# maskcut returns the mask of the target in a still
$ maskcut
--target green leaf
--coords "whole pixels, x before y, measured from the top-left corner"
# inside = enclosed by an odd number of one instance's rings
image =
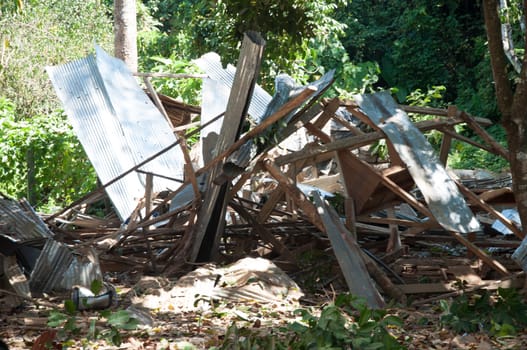
[[[125,310],[118,310],[110,315],[107,320],[109,324],[117,328],[129,330],[133,330],[136,329],[139,323],[137,319],[131,317],[129,312]]]
[[[94,295],[99,295],[103,288],[103,284],[102,280],[101,280],[96,279],[91,282],[90,289]]]
[[[64,324],[68,318],[68,315],[67,315],[55,310],[51,310],[49,315],[47,325],[50,327],[54,327],[52,328],[58,327]]]
[[[65,309],[68,314],[73,315],[76,313],[76,308],[75,304],[72,299],[67,299],[66,301],[65,299],[64,305]]]

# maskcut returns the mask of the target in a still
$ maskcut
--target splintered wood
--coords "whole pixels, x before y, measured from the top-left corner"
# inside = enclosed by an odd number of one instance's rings
[[[514,221],[502,214],[502,209],[515,208],[509,183],[493,173],[479,180],[475,173],[458,175],[447,167],[449,150],[455,142],[466,142],[503,157],[509,153],[481,127],[491,123],[486,119],[473,117],[455,108],[439,109],[398,105],[387,92],[354,96],[354,100],[324,99],[321,95],[332,85],[333,72],[305,87],[293,85],[271,97],[264,95],[252,96],[265,43],[255,32],[246,35],[224,114],[218,116],[221,127],[215,131],[215,142],[204,145],[201,156],[190,150],[188,137],[209,126],[203,125],[188,135],[177,134],[186,160],[184,183],[176,191],[153,192],[151,183],[156,174],[148,173],[144,195],[129,218],[120,223],[110,209],[105,216],[93,216],[94,210],[108,199],[103,196],[105,186],[46,220],[67,244],[93,246],[98,250],[103,270],[140,269],[144,271],[177,275],[189,269],[194,262],[231,261],[248,256],[266,257],[291,273],[301,273],[306,267],[305,255],[316,251],[330,254],[329,264],[341,267],[336,276],[350,292],[364,296],[372,307],[383,307],[385,296],[404,302],[407,294],[451,293],[459,282],[471,288],[496,286],[498,278],[518,279],[519,266],[508,259],[525,234]],[[188,113],[206,113],[208,105],[189,109],[164,97],[160,100],[148,82],[150,95],[169,121],[176,119],[163,110],[163,102],[188,114],[176,120],[180,129],[192,121]],[[256,124],[249,113],[249,105],[258,97],[270,105]],[[457,133],[454,125],[465,124],[483,141],[477,142]],[[443,138],[437,151],[428,142],[424,134],[431,131],[442,133]],[[514,234],[505,236],[493,227],[497,221]],[[428,115],[427,120],[412,121],[414,114]],[[231,168],[226,167],[227,160],[233,163]]]

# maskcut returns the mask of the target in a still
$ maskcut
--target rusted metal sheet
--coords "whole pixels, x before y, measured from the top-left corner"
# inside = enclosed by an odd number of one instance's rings
[[[406,113],[396,103],[388,92],[380,92],[373,94],[355,95],[354,98],[360,107],[377,126],[383,131],[394,146],[398,154],[408,169],[415,183],[422,193],[428,207],[441,226],[447,230],[462,233],[481,231],[480,225],[467,205],[457,186],[439,161],[435,152],[424,136],[413,124]]]
[[[96,46],[96,56],[90,54],[88,57],[61,65],[46,68],[51,80],[77,135],[102,182],[106,183],[177,141],[169,124],[140,87],[131,73],[122,61],[109,56],[100,47]],[[183,154],[179,148],[173,148],[139,168],[143,172],[150,172],[164,177],[154,177],[154,191],[178,188],[183,178],[185,164]],[[107,188],[107,192],[114,205],[122,221],[126,220],[135,208],[139,199],[145,194],[145,174],[138,172],[132,172]]]
[[[36,263],[34,270],[31,272],[29,285],[32,292],[50,292],[58,285],[63,278],[64,273],[68,268],[73,260],[73,256],[71,250],[63,244],[50,239],[48,239]]]
[[[53,234],[39,217],[33,212],[26,211],[24,207],[17,202],[13,200],[5,198],[0,198],[0,233],[10,238],[12,241],[20,243],[37,240],[44,238],[49,238],[53,236]]]

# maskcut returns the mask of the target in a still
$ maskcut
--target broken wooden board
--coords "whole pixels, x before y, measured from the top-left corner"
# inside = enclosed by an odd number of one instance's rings
[[[369,306],[373,308],[382,308],[385,304],[383,299],[369,275],[368,271],[362,258],[362,251],[356,242],[351,238],[351,234],[344,226],[335,210],[322,199],[319,194],[315,192],[313,197],[324,226],[326,233],[329,237],[336,257],[351,293],[365,298]]]
[[[465,233],[480,231],[481,227],[466,203],[458,188],[439,161],[435,152],[422,133],[412,123],[405,112],[394,101],[388,91],[373,94],[353,95],[360,107],[368,116],[387,136],[404,162],[416,184],[421,191],[430,210],[441,226],[450,231]]]
[[[215,154],[220,154],[231,146],[239,136],[242,122],[246,115],[259,72],[265,41],[257,32],[247,32],[244,37],[240,54],[240,58],[230,95],[221,130],[215,150]],[[210,259],[219,241],[219,234],[223,228],[226,208],[225,196],[227,192],[227,184],[217,185],[211,182],[222,169],[222,164],[218,163],[208,174],[207,191],[195,225],[193,231],[194,240],[191,255],[191,261],[206,261]]]

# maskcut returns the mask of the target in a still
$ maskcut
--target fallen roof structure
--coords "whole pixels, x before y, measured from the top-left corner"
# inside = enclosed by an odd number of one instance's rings
[[[276,93],[273,97],[256,84],[264,43],[258,33],[246,33],[238,67],[221,68],[217,54],[208,54],[198,60],[205,73],[202,108],[180,105],[164,98],[158,100],[155,91],[149,88],[149,98],[122,64],[96,47],[96,55],[48,70],[68,115],[103,183],[100,189],[46,219],[51,231],[61,232],[59,243],[72,247],[81,246],[95,249],[103,271],[137,269],[177,276],[188,269],[188,262],[222,259],[230,262],[250,255],[270,258],[286,270],[299,271],[303,254],[318,247],[332,250],[349,290],[366,297],[371,307],[383,307],[385,295],[403,302],[408,294],[452,292],[455,273],[464,275],[474,288],[501,285],[486,278],[491,270],[503,280],[517,280],[519,266],[489,252],[489,246],[516,250],[524,236],[519,226],[501,213],[501,209],[515,206],[507,181],[480,181],[472,177],[459,177],[446,167],[449,150],[454,139],[505,157],[508,152],[480,127],[489,123],[486,119],[473,117],[455,108],[439,109],[398,105],[387,92],[354,96],[354,102],[323,98],[323,93],[332,85],[334,72],[329,72],[308,86],[297,85],[287,76],[278,76]],[[410,254],[410,247],[444,249],[444,242],[461,250],[466,257],[426,264]],[[178,122],[189,123],[188,113],[201,113],[201,126],[184,137],[175,131],[165,108],[167,104],[186,113]],[[120,220],[96,218],[87,214],[85,207],[104,196],[104,191],[113,203]],[[485,238],[496,219],[514,234],[514,241]],[[189,158],[186,137],[198,134],[201,157],[197,160]],[[484,140],[478,143],[455,132],[454,126],[464,123]],[[422,134],[434,130],[442,133],[441,149],[436,152]],[[382,140],[387,144],[388,156],[380,161],[371,149]],[[427,120],[412,122],[413,113],[432,116]],[[417,282],[423,275],[436,283],[421,284]]]

